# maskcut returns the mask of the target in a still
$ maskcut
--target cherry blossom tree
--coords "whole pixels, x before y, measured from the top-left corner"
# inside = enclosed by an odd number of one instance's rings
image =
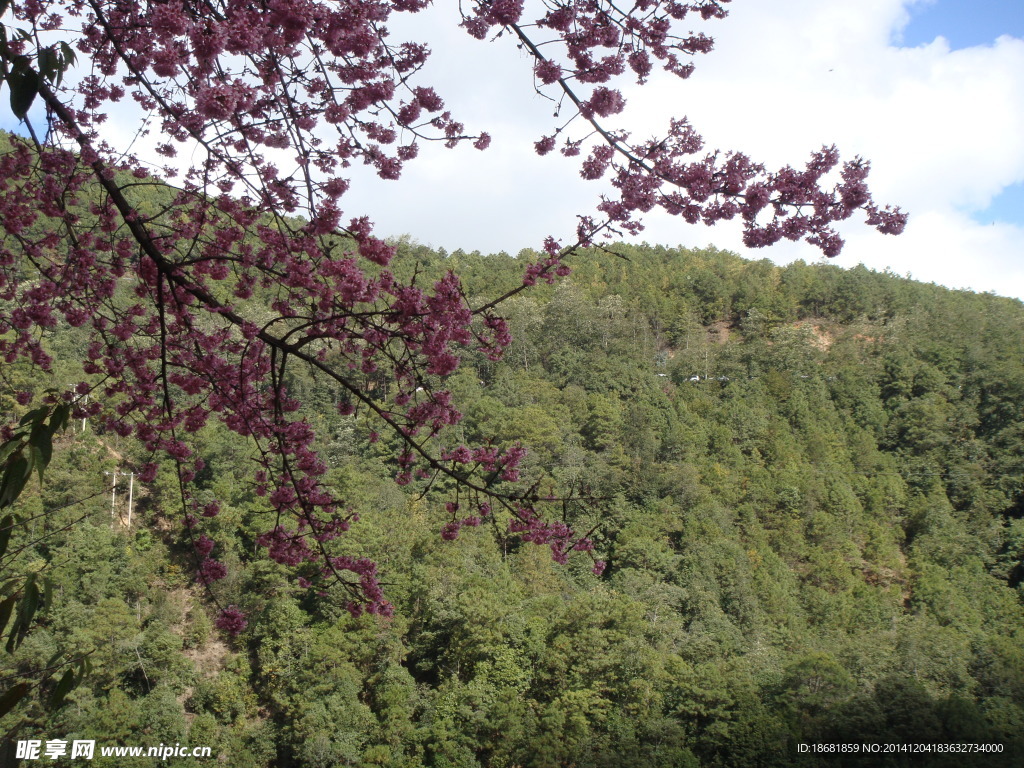
[[[843,247],[834,225],[861,210],[868,224],[887,234],[903,230],[905,214],[873,203],[865,183],[869,163],[856,158],[841,164],[835,147],[822,148],[804,167],[771,171],[740,152],[710,152],[684,117],[654,137],[633,137],[608,122],[627,107],[620,83],[647,80],[657,66],[685,80],[696,56],[712,50],[712,39],[683,31],[690,18],[722,19],[728,0],[638,0],[629,7],[607,0],[468,0],[452,8],[453,21],[474,37],[494,45],[516,44],[531,57],[523,81],[560,104],[556,121],[527,151],[579,156],[582,177],[603,182],[601,200],[567,238],[548,237],[517,288],[482,306],[473,306],[451,271],[429,287],[398,279],[389,267],[397,248],[376,236],[346,175],[354,163],[371,166],[381,178],[395,180],[428,142],[487,150],[489,134],[464,126],[420,73],[430,54],[429,41],[396,41],[386,27],[393,15],[421,12],[428,0],[1,0],[0,74],[32,140],[13,139],[0,158],[0,354],[8,362],[25,357],[44,370],[51,364],[40,335],[63,321],[90,334],[81,383],[47,402],[140,441],[151,454],[139,477],[151,481],[161,460],[173,460],[202,583],[225,576],[201,519],[218,515],[218,504],[195,501],[189,485],[203,465],[191,437],[213,418],[252,442],[259,459],[253,482],[278,522],[259,538],[273,560],[292,565],[314,564],[319,579],[349,590],[351,611],[390,612],[372,561],[333,554],[331,544],[355,521],[324,479],[327,466],[314,447],[315,434],[286,386],[289,369],[303,365],[337,383],[340,414],[363,412],[400,438],[396,482],[428,485],[443,476],[455,482],[442,537],[450,539],[502,508],[511,514],[510,532],[550,547],[556,560],[594,548],[588,537],[546,511],[538,490],[518,478],[525,448],[492,444],[441,448],[435,437],[461,419],[448,390],[428,384],[454,372],[467,348],[499,359],[510,340],[501,302],[530,285],[569,274],[569,256],[609,236],[640,231],[643,215],[658,207],[691,223],[739,219],[750,247],[803,238],[831,257]],[[142,210],[139,190],[153,182],[151,168],[102,139],[109,109],[123,101],[135,102],[159,133],[169,197],[157,210]],[[393,380],[393,395],[384,401],[366,390],[365,375],[383,371]],[[218,626],[235,633],[246,623],[237,607],[224,608]],[[45,108],[46,126],[33,125],[27,116],[33,102]],[[129,299],[116,291],[118,279],[135,278]],[[11,424],[2,437],[10,442],[19,436]]]

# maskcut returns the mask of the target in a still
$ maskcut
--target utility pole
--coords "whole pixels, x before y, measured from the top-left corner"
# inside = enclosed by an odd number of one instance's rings
[[[129,476],[128,504],[127,525],[130,530],[133,508],[134,477],[136,473],[132,472],[121,472],[118,468],[112,472],[104,472],[104,474],[112,477],[111,494],[112,494],[111,507],[111,526],[114,527],[114,519],[116,515],[116,498],[117,476]]]
[[[89,398],[88,392],[86,394],[77,396],[74,400],[77,403],[79,400],[83,406],[88,404]],[[86,417],[82,416],[81,432],[84,433],[86,426]]]
[[[112,476],[112,484],[111,488],[112,490],[111,513],[111,526],[113,529],[114,523],[116,496],[116,491],[117,477],[119,473],[118,469],[116,469],[112,472],[104,472],[104,474]]]
[[[133,498],[134,471],[129,473],[130,482],[129,491],[127,524],[130,532],[132,515]]]

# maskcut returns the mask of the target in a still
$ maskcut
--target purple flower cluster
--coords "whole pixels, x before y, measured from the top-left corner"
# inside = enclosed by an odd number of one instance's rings
[[[243,612],[237,606],[231,605],[221,611],[215,622],[215,626],[225,632],[232,636],[236,636],[242,632],[247,627],[247,621]]]

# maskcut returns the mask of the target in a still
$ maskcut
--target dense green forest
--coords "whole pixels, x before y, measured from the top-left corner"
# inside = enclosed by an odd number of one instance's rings
[[[500,519],[443,542],[441,503],[394,484],[393,445],[368,441],[364,419],[338,415],[334,387],[310,377],[292,381],[332,467],[330,479],[360,515],[343,546],[378,560],[396,615],[351,617],[340,594],[313,595],[262,553],[254,538],[271,525],[251,482],[250,446],[219,425],[203,428],[199,493],[221,500],[222,513],[210,523],[231,576],[212,587],[219,599],[248,611],[249,627],[234,640],[213,629],[211,599],[196,583],[172,472],[135,487],[130,525],[125,478],[112,505],[110,474],[141,460],[137,445],[77,421],[59,438],[43,484],[31,484],[15,507],[21,520],[1,565],[5,574],[46,574],[53,586],[52,602],[14,653],[0,654],[4,680],[29,679],[55,657],[89,656],[91,672],[58,709],[46,705],[52,680],[38,686],[0,721],[0,732],[22,738],[96,739],[99,745],[207,744],[231,768],[361,766],[460,768],[1020,765],[1024,759],[1024,308],[1019,301],[949,290],[889,274],[799,262],[783,267],[715,250],[620,245],[574,257],[571,277],[521,293],[505,305],[515,340],[500,364],[470,353],[448,383],[466,418],[445,440],[518,439],[530,447],[526,474],[560,493],[572,488],[588,499],[567,509],[576,528],[590,529],[608,569],[598,578],[582,556],[558,566],[547,550],[508,537]],[[518,284],[529,255],[447,254],[403,240],[396,271],[420,269],[426,280],[453,268],[480,302]],[[799,743],[992,743],[1001,754],[811,754],[797,752]],[[52,376],[9,367],[8,378],[35,392],[75,380],[82,357],[74,331],[63,328],[47,340],[57,362]],[[18,417],[27,410],[3,391],[0,412]],[[365,383],[381,399],[390,397],[384,372]],[[204,761],[181,758],[160,764],[191,767]],[[96,755],[95,766],[132,764]]]

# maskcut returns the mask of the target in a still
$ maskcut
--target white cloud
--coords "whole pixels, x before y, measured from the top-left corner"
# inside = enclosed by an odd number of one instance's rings
[[[914,217],[902,238],[874,239],[864,233],[855,234],[851,239],[849,252],[868,256],[860,260],[876,268],[888,267],[897,274],[909,274],[916,279],[957,288],[965,288],[1024,298],[1024,226],[999,222],[981,225],[963,213],[928,210]],[[849,256],[842,263],[852,263]]]

